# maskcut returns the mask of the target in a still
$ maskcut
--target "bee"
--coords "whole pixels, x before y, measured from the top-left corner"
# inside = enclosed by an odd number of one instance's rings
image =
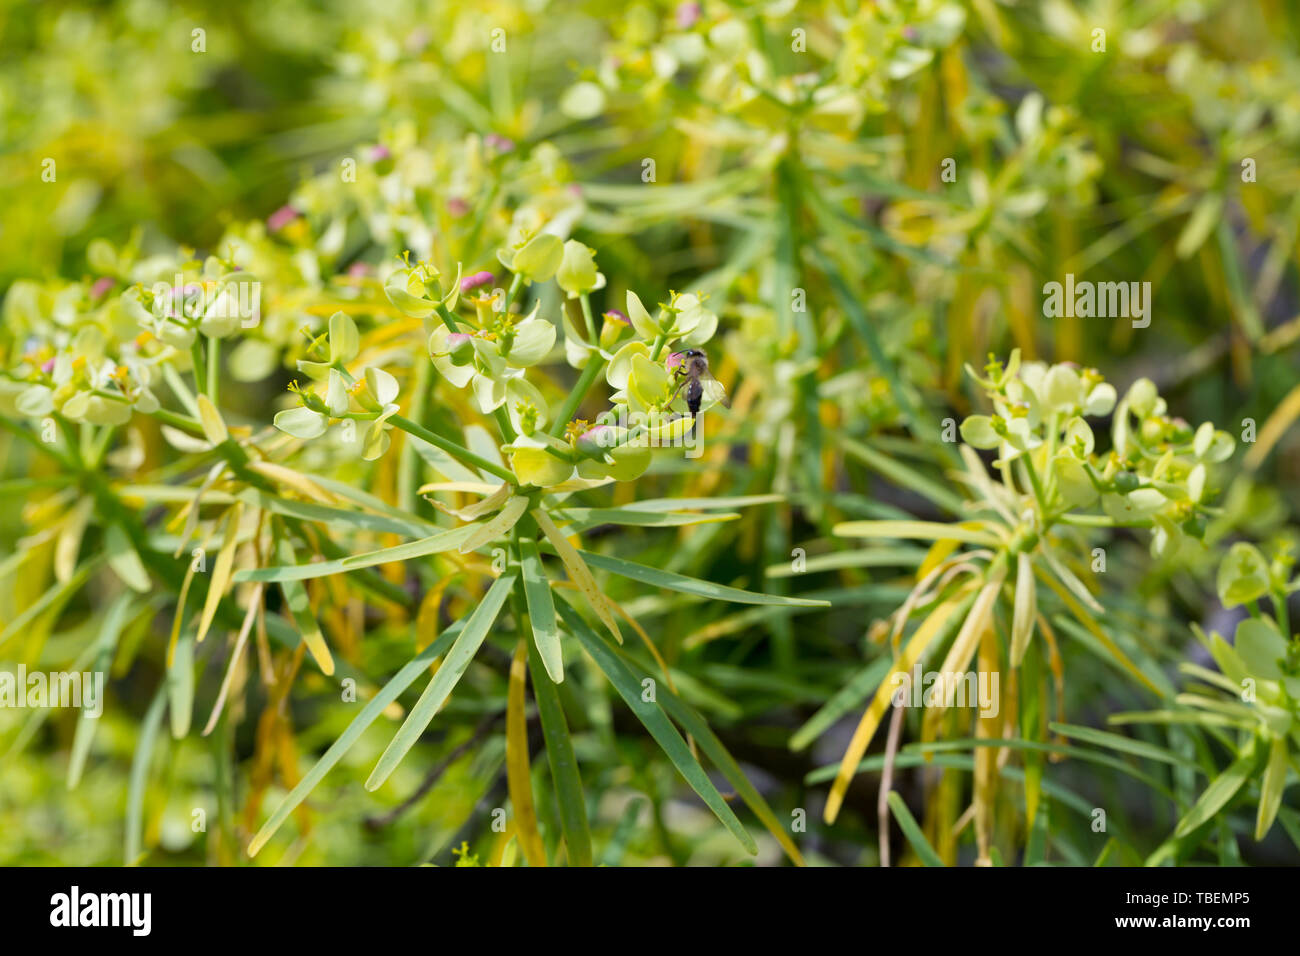
[[[707,399],[708,405],[725,403],[725,388],[711,375],[707,355],[703,350],[694,348],[673,354],[674,363],[670,365],[679,380],[674,400],[684,391],[684,402],[693,420],[689,434],[693,438],[696,432],[698,415]]]

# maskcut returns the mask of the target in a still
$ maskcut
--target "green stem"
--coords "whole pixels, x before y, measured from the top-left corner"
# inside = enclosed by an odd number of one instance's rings
[[[588,340],[593,345],[598,344],[595,324],[591,309],[588,293],[582,293],[580,296],[581,307],[588,334]]]
[[[444,324],[451,333],[456,333],[460,331],[458,324],[452,313],[448,310],[444,304],[438,303],[437,307],[437,312]]]
[[[578,381],[567,397],[550,429],[550,435],[558,437],[563,433],[591,386],[604,369],[606,361],[594,352],[589,355],[588,363]]]
[[[1031,453],[1026,451],[1020,458],[1028,475],[1034,494],[1039,506],[1040,513],[1047,514],[1047,500],[1038,475],[1032,461]]]
[[[517,485],[518,481],[512,473],[500,465],[496,464],[457,444],[446,439],[400,415],[393,415],[387,421],[394,426],[441,449],[466,464],[471,465],[496,476],[513,485]]]
[[[204,369],[206,364],[201,336],[195,331],[195,338],[191,345],[191,352],[196,391],[200,393],[206,394],[206,386]]]
[[[420,460],[410,441],[403,443],[399,462],[398,495],[401,508],[415,514],[417,499],[415,492],[419,482]],[[417,422],[423,420],[429,389],[429,379],[432,366],[428,361],[419,361],[416,366],[410,408],[410,416]]]
[[[70,460],[74,462],[78,470],[84,471],[84,461],[82,456],[79,436],[67,419],[57,413],[53,416],[68,446]]]
[[[655,338],[651,351],[650,358],[652,362],[657,361],[661,352],[667,341],[667,335],[661,334]]]
[[[151,413],[153,417],[164,423],[176,428],[187,431],[197,436],[201,436],[205,434],[201,423],[192,418],[175,413],[163,408],[160,408]]]
[[[513,278],[510,286],[507,291],[503,309],[503,313],[508,314],[512,303],[523,281],[523,274],[516,274]]]
[[[498,426],[506,443],[511,443],[517,438],[517,434],[514,429],[510,421],[508,413],[504,407],[498,407],[494,412],[494,416],[498,424]]]
[[[1126,528],[1151,527],[1153,522],[1149,520],[1141,520],[1133,522],[1119,522],[1107,516],[1083,514],[1079,515],[1066,513],[1055,516],[1045,522],[1045,526],[1059,522],[1063,524],[1082,527],[1107,528]]]
[[[219,377],[220,339],[210,338],[207,344],[207,370],[206,377],[207,393],[215,408],[219,406]]]

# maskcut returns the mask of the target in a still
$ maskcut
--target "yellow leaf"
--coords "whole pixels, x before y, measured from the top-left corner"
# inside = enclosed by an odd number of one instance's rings
[[[458,492],[489,495],[500,490],[502,486],[484,482],[454,481],[434,482],[423,485],[418,489],[418,494],[425,495],[441,491]]]
[[[515,813],[515,822],[520,847],[530,866],[543,867],[547,866],[544,846],[539,831],[532,791],[525,708],[527,641],[519,640],[511,664],[508,690],[506,722],[506,758],[508,791]]]
[[[83,498],[67,513],[56,541],[53,565],[56,580],[66,584],[72,577],[75,570],[85,529],[94,510],[94,498],[88,496]]]
[[[1131,660],[1105,632],[1093,617],[1074,597],[1066,588],[1058,583],[1052,576],[1040,571],[1037,576],[1055,592],[1079,622],[1113,655],[1123,668],[1133,675],[1136,679],[1159,697],[1165,696],[1157,686],[1137,668]]]
[[[1289,392],[1276,406],[1260,430],[1255,443],[1244,456],[1243,463],[1250,470],[1254,471],[1261,465],[1280,438],[1300,416],[1300,384]]]
[[[542,509],[535,509],[532,513],[539,527],[555,549],[562,561],[570,578],[584,595],[594,611],[620,644],[623,640],[617,623],[611,614],[605,598],[589,569],[581,557]]]
[[[1032,560],[1027,552],[1021,552],[1017,558],[1017,573],[1014,604],[1011,649],[1011,667],[1019,667],[1032,636],[1034,622],[1037,615],[1036,604],[1036,584],[1033,577]]]
[[[227,428],[219,412],[207,396],[200,393],[197,399],[200,420],[206,438],[214,445],[220,444],[227,440],[229,436]]]
[[[940,541],[949,540],[987,546],[995,546],[999,543],[997,537],[989,531],[980,529],[978,524],[971,522],[956,524],[910,520],[866,520],[839,523],[833,527],[832,534],[843,537],[926,539]]]
[[[881,683],[874,697],[864,713],[846,751],[836,778],[831,787],[823,817],[828,824],[835,821],[852,778],[875,733],[883,716],[891,702],[895,689],[895,675],[909,673],[948,620],[961,605],[969,591],[967,587],[934,609],[912,635],[890,672]]]
[[[990,850],[993,830],[993,811],[999,777],[997,765],[1000,748],[983,746],[975,748],[974,786],[973,793],[974,819],[978,850],[977,865],[991,866]],[[997,673],[999,668],[997,642],[992,626],[986,624],[981,637],[979,652],[979,671],[990,674]],[[998,736],[998,720],[995,709],[994,716],[985,716],[982,712],[976,722],[976,738],[991,739]]]
[[[960,543],[954,539],[949,538],[936,541],[931,546],[916,573],[916,578],[918,582],[923,580],[956,550]]]
[[[482,546],[501,537],[515,525],[528,507],[529,501],[526,496],[516,496],[509,501],[499,514],[481,525],[460,545],[459,552],[463,554],[473,551]]]
[[[997,596],[1005,576],[1005,571],[1000,565],[981,588],[969,613],[951,647],[940,670],[945,673],[955,673],[964,671],[976,648],[977,643],[990,621]]]
[[[238,538],[239,522],[242,515],[243,503],[237,501],[227,514],[225,538],[215,562],[209,588],[204,605],[196,638],[196,644],[203,641],[210,627],[220,602],[228,587],[233,570],[233,562]]]
[[[247,467],[251,470],[277,483],[285,486],[308,498],[314,499],[322,504],[335,505],[339,499],[305,476],[294,470],[265,460],[251,461]]]
[[[187,570],[177,601],[177,606],[169,639],[167,654],[167,667],[171,669],[184,616],[187,596],[195,570],[195,565],[192,561]]]

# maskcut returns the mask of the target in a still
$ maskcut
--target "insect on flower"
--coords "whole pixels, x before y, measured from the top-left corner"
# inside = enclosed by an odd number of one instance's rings
[[[708,399],[710,404],[725,403],[725,389],[711,374],[706,353],[702,349],[693,348],[671,354],[667,365],[678,375],[679,383],[674,394],[674,399],[685,389],[684,399],[688,410],[693,419],[697,418],[704,400]],[[691,437],[695,435],[697,422],[693,420],[690,431]]]

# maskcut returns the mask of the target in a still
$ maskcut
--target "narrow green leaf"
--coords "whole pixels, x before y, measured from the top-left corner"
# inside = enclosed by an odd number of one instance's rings
[[[1267,765],[1261,786],[1261,794],[1258,807],[1255,834],[1256,841],[1262,840],[1269,830],[1280,807],[1287,774],[1287,742],[1285,736],[1276,736],[1271,743]]]
[[[963,498],[949,490],[946,485],[921,473],[901,461],[896,457],[884,454],[867,445],[848,438],[841,438],[840,443],[846,454],[854,458],[899,486],[916,492],[952,515],[962,515],[964,507]]]
[[[897,791],[891,791],[888,795],[888,804],[904,835],[923,864],[928,867],[943,867],[944,865],[940,857],[926,839],[920,827]]]
[[[746,507],[758,505],[779,503],[785,500],[785,496],[777,494],[744,495],[746,496],[648,499],[630,503],[619,510],[656,512],[698,510],[714,510]]]
[[[0,634],[0,647],[17,634],[26,633],[30,625],[47,611],[52,610],[56,614],[85,582],[100,563],[100,559],[92,558],[82,564],[76,573],[66,582],[56,582],[22,612],[12,619]]]
[[[761,605],[821,607],[830,605],[826,601],[757,593],[717,584],[614,557],[579,550],[580,555],[587,564],[650,585],[715,600]]]
[[[334,664],[331,652],[325,642],[318,623],[311,609],[309,596],[305,586],[296,580],[282,580],[280,584],[285,603],[307,649],[323,673],[328,676],[334,673]],[[280,538],[276,543],[276,558],[288,565],[292,565],[295,557],[292,546],[286,538]]]
[[[1257,753],[1253,738],[1239,758],[1210,783],[1197,802],[1180,821],[1175,830],[1175,838],[1183,838],[1211,819],[1224,808],[1251,776],[1257,761]]]
[[[144,794],[147,783],[147,775],[168,695],[168,688],[165,682],[157,691],[141,723],[129,776],[126,818],[124,860],[127,865],[134,865],[142,855],[143,815]]]
[[[790,737],[789,748],[796,752],[802,750],[819,737],[841,718],[858,709],[869,694],[873,693],[894,665],[891,657],[883,655],[856,674],[801,727]]]
[[[236,573],[233,579],[237,582],[258,581],[271,582],[299,581],[358,569],[384,563],[395,562],[452,550],[460,545],[477,525],[469,525],[444,531],[428,537],[389,548],[329,561],[245,570]]]
[[[580,641],[636,717],[643,724],[687,782],[724,825],[752,855],[757,853],[757,845],[719,793],[657,700],[644,701],[642,685],[609,645],[592,631],[578,613],[564,604],[560,604],[559,612],[567,627]]]
[[[660,687],[657,692],[665,710],[692,738],[734,788],[741,798],[777,841],[796,865],[805,865],[802,855],[790,836],[788,831],[759,792],[748,779],[741,768],[709,726],[703,716],[666,688]]]
[[[289,816],[356,742],[370,725],[412,684],[426,671],[433,660],[445,653],[464,628],[465,619],[455,623],[441,634],[436,640],[411,660],[368,701],[348,726],[276,808],[248,846],[249,858],[256,855]]]
[[[548,762],[559,808],[561,829],[564,837],[569,863],[575,866],[591,866],[593,859],[583,788],[578,763],[557,688],[546,676],[536,641],[532,639],[528,659],[535,699],[542,728]]]
[[[364,530],[382,533],[394,533],[409,537],[423,539],[441,530],[435,525],[412,517],[403,519],[387,515],[328,506],[313,502],[285,499],[257,489],[248,489],[235,496],[246,503],[277,514],[328,525],[344,524]]]
[[[152,586],[150,578],[144,567],[140,557],[132,545],[127,535],[120,525],[112,524],[105,534],[104,548],[109,565],[122,581],[137,592],[148,592]]]
[[[94,646],[92,674],[107,674],[123,627],[128,618],[133,596],[125,592],[108,608]],[[83,705],[74,734],[69,763],[67,786],[69,790],[75,789],[82,775],[100,717],[89,717],[84,706],[85,690],[83,685]],[[98,705],[102,714],[104,703],[101,695]]]
[[[1177,766],[1184,766],[1194,770],[1200,769],[1194,761],[1167,749],[1149,743],[1113,733],[1082,726],[1052,722],[1048,726],[1054,732],[1070,738],[1095,744],[1102,747]]]
[[[695,513],[691,512],[651,511],[629,508],[585,508],[573,507],[556,513],[556,517],[564,519],[567,523],[562,527],[566,534],[575,534],[604,525],[616,525],[646,527],[674,527],[727,522],[737,520],[741,515],[736,512]]]
[[[188,732],[192,718],[195,684],[193,651],[194,647],[193,634],[187,629],[178,639],[166,679],[170,704],[169,711],[172,736],[176,739],[182,739]]]
[[[406,719],[380,758],[366,783],[366,788],[373,791],[383,784],[422,734],[463,675],[494,623],[518,575],[512,571],[503,574],[495,580],[482,600],[469,617],[463,630]]]
[[[556,623],[556,615],[553,597],[540,557],[536,543],[533,539],[521,538],[519,542],[520,563],[529,619],[538,652],[552,681],[558,684],[564,680],[560,635]]]

